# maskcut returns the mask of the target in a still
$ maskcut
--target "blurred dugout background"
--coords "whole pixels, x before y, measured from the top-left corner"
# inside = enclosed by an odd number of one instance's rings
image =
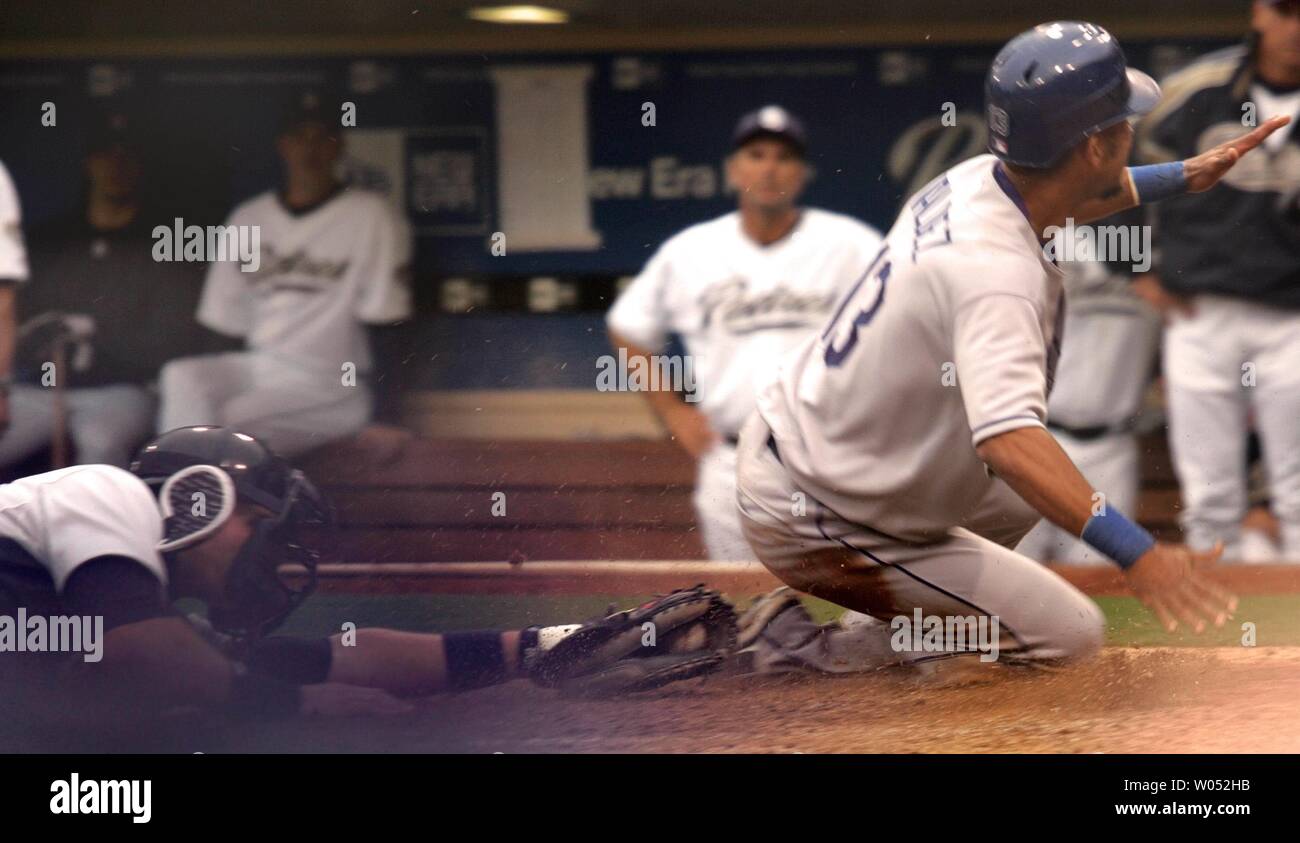
[[[381,366],[401,366],[409,385],[405,421],[438,442],[419,442],[420,456],[361,482],[350,478],[352,545],[364,558],[393,560],[695,556],[689,509],[690,466],[668,443],[635,441],[595,448],[589,441],[653,439],[659,431],[639,395],[596,393],[596,358],[609,352],[602,315],[618,289],[671,233],[734,208],[721,172],[731,127],[740,113],[774,101],[806,119],[814,176],[805,203],[853,215],[886,231],[902,198],[944,168],[983,149],[982,83],[990,58],[1006,38],[1042,20],[1085,17],[1116,32],[1134,64],[1160,76],[1196,55],[1240,39],[1247,29],[1247,3],[1178,0],[1058,2],[800,0],[550,0],[570,21],[552,26],[507,26],[469,20],[470,2],[320,0],[152,2],[137,0],[15,0],[0,10],[0,152],[24,204],[25,226],[35,226],[77,207],[86,115],[107,102],[130,103],[146,129],[155,206],[194,225],[220,225],[232,206],[276,183],[279,170],[272,142],[278,114],[306,88],[357,107],[357,127],[346,131],[348,177],[385,192],[409,219],[415,232],[417,309],[406,354]],[[1171,529],[1177,494],[1166,461],[1157,453],[1145,467],[1144,520]],[[509,526],[488,517],[486,489],[518,490]],[[176,331],[193,328],[192,298],[177,297]],[[41,105],[57,104],[57,127],[41,126]],[[944,102],[957,111],[956,129],[939,125]],[[506,254],[491,253],[493,232],[505,233]],[[654,126],[642,125],[647,103],[654,103]],[[560,440],[538,447],[512,440]]]

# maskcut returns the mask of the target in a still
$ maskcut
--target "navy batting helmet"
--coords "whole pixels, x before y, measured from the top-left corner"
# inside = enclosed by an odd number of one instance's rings
[[[1019,35],[1006,44],[993,61],[986,82],[986,112],[989,134],[989,150],[1005,162],[1032,168],[1047,168],[1058,162],[1067,151],[1086,138],[1128,118],[1149,112],[1160,99],[1160,88],[1150,76],[1128,67],[1124,53],[1115,39],[1103,28],[1084,22],[1055,22],[1040,25]]]

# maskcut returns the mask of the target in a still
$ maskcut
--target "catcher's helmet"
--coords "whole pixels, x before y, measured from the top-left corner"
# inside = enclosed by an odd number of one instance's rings
[[[254,437],[227,428],[214,426],[195,426],[175,429],[162,434],[142,448],[129,469],[156,490],[173,475],[191,466],[207,465],[222,469],[231,479],[241,498],[278,512],[282,507],[289,485],[292,469],[287,463]]]
[[[313,589],[322,537],[303,534],[302,527],[332,528],[334,520],[331,508],[307,478],[253,437],[224,427],[196,426],[167,431],[143,448],[129,468],[157,493],[164,518],[164,536],[157,549],[166,554],[200,543],[228,521],[238,501],[253,503],[267,511],[235,558],[226,580],[223,605],[210,607],[214,625],[245,638],[261,634],[277,625]],[[305,569],[305,581],[292,583],[280,578],[280,565],[297,563]]]
[[[989,150],[1005,162],[1032,168],[1049,168],[1077,143],[1128,118],[1149,112],[1160,99],[1160,88],[1149,75],[1127,67],[1125,55],[1116,40],[1103,28],[1084,22],[1057,22],[1042,24],[1011,39],[998,54],[990,67],[985,86]]]

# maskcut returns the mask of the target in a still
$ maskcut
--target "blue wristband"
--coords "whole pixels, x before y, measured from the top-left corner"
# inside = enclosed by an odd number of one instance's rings
[[[1141,166],[1128,168],[1140,204],[1155,202],[1185,193],[1187,188],[1183,161]]]
[[[1102,515],[1093,515],[1087,522],[1080,537],[1086,543],[1117,562],[1121,569],[1128,569],[1144,554],[1154,546],[1155,540],[1148,531],[1130,520],[1117,510],[1107,507]]]

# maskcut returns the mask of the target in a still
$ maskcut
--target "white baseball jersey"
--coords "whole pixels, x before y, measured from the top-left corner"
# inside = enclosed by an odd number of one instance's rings
[[[299,214],[288,209],[273,190],[236,207],[226,225],[260,227],[260,265],[255,272],[243,272],[238,261],[214,262],[209,269],[198,312],[199,322],[224,334],[245,337],[249,348],[307,368],[338,373],[343,363],[353,362],[361,373],[370,370],[370,351],[363,323],[387,323],[408,317],[411,307],[408,277],[411,248],[409,227],[377,193],[348,188],[322,204]]]
[[[28,262],[21,229],[21,204],[7,169],[0,162],[0,280],[26,281],[28,277]]]
[[[0,538],[16,542],[31,558],[0,558],[0,565],[40,565],[48,571],[56,591],[61,592],[70,575],[83,563],[100,556],[123,556],[141,563],[163,583],[168,580],[164,561],[155,547],[163,535],[163,521],[153,494],[143,481],[126,471],[105,464],[70,467],[16,480],[0,486]]]
[[[981,155],[952,168],[909,200],[872,266],[839,305],[824,331],[792,354],[758,391],[757,407],[775,436],[781,461],[798,487],[845,519],[903,539],[929,541],[960,522],[988,495],[994,480],[974,449],[984,439],[1026,426],[1044,427],[1050,374],[1055,364],[1056,321],[1063,313],[1062,272],[1046,257],[1015,190],[992,155]]]
[[[796,226],[785,238],[763,247],[743,233],[739,211],[688,228],[666,241],[607,314],[607,325],[625,339],[656,352],[665,346],[669,332],[679,334],[693,363],[700,408],[720,435],[735,435],[754,407],[754,375],[775,368],[778,360],[819,328],[842,293],[862,275],[882,242],[877,231],[847,216],[811,208],[803,210]]]

